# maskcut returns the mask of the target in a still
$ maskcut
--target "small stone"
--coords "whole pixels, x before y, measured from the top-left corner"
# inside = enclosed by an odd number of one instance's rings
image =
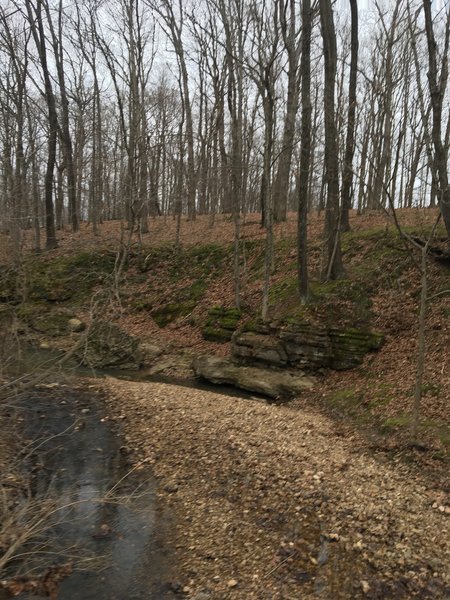
[[[365,580],[363,580],[359,583],[361,583],[361,587],[364,594],[367,594],[370,590],[371,589],[369,583]]]
[[[175,484],[168,484],[163,488],[165,492],[170,494],[175,493],[178,491],[178,486]]]
[[[77,333],[84,331],[86,328],[86,326],[84,322],[77,318],[71,318],[70,320],[69,318],[67,325],[68,329],[72,332]]]
[[[238,584],[238,581],[234,579],[230,579],[227,583],[227,585],[231,590],[231,588],[235,588]]]

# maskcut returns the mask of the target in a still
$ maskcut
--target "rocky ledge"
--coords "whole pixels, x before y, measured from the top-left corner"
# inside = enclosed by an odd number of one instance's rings
[[[283,368],[292,369],[304,369],[308,371],[314,371],[331,368],[337,370],[351,369],[362,363],[365,355],[380,348],[383,342],[383,335],[373,332],[351,328],[344,329],[332,328],[325,328],[305,322],[278,326],[273,324],[257,324],[252,331],[243,331],[235,333],[232,339],[231,353],[234,361],[250,366]]]
[[[251,367],[234,364],[231,360],[215,356],[202,355],[195,358],[193,362],[193,368],[196,375],[216,384],[228,384],[249,391],[262,394],[272,398],[282,399],[291,397],[313,386],[313,379],[305,376],[301,371],[294,372],[286,370],[273,370],[265,368]]]

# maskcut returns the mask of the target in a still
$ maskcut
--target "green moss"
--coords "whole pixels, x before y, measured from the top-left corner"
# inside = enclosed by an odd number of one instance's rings
[[[371,408],[375,408],[378,406],[383,406],[388,404],[397,397],[398,392],[391,384],[382,383],[376,384],[376,383],[371,386],[370,393],[370,398],[369,405]]]
[[[68,321],[73,315],[69,313],[54,312],[48,309],[48,306],[41,303],[26,303],[19,306],[16,311],[18,318],[34,331],[53,337],[64,335],[68,333]]]
[[[450,427],[448,423],[444,421],[435,419],[422,419],[419,424],[419,432],[425,436],[430,435],[440,441],[446,453],[450,448]],[[381,425],[381,433],[385,434],[389,434],[397,430],[406,430],[410,428],[412,422],[411,413],[405,412],[385,419]]]
[[[401,413],[401,414],[394,416],[388,418],[384,420],[381,426],[382,433],[388,433],[395,429],[400,428],[409,427],[411,423],[411,417],[409,413]]]
[[[133,310],[139,312],[152,310],[153,306],[153,304],[150,300],[143,298],[134,298],[129,302],[128,306]]]
[[[205,340],[222,342],[229,341],[238,324],[241,317],[241,311],[236,308],[229,308],[221,306],[214,306],[208,312],[208,319],[202,331],[202,335]]]
[[[244,322],[242,326],[240,327],[240,331],[244,333],[249,332],[256,332],[258,331],[260,326],[263,324],[262,320],[258,317],[253,317]]]
[[[17,272],[11,268],[4,266],[0,265],[0,302],[12,302],[17,300]]]
[[[211,276],[221,272],[225,260],[232,255],[232,247],[215,244],[205,244],[205,245],[183,248],[175,255],[175,259],[170,262],[170,274],[172,279],[177,280],[185,277],[187,272],[193,278],[204,280]]]
[[[440,396],[442,391],[442,387],[433,383],[424,383],[422,387],[422,393],[431,396],[435,397],[439,397]]]
[[[214,342],[223,343],[230,341],[233,334],[231,330],[218,327],[213,327],[205,326],[202,330],[202,336],[205,340]]]
[[[388,239],[393,239],[396,237],[396,233],[394,229],[388,229],[384,226],[379,226],[362,230],[352,230],[341,235],[341,247],[343,255],[349,254],[349,253],[353,255],[359,251],[367,241],[372,241],[377,242],[381,240],[384,241]]]
[[[296,277],[289,277],[285,279],[272,285],[269,291],[269,303],[274,304],[283,301],[289,298],[297,298],[298,294],[298,281]]]
[[[439,438],[442,444],[446,450],[450,450],[450,426],[448,425],[444,425],[440,428],[439,433]]]
[[[115,256],[111,253],[96,253],[82,252],[74,255],[59,257],[45,261],[39,261],[35,258],[26,262],[26,269],[28,280],[28,298],[35,301],[64,302],[69,300],[78,301],[86,299],[91,293],[94,287],[103,281],[112,272],[115,262]]]
[[[368,352],[378,350],[381,346],[384,340],[384,335],[374,332],[367,332],[359,329],[350,328],[345,330],[330,329],[328,332],[331,342],[332,348],[332,368],[339,370],[349,369],[362,363],[364,357]]]
[[[173,244],[165,244],[163,245],[145,249],[142,255],[144,257],[139,259],[138,264],[139,269],[143,272],[150,271],[159,268],[163,264],[173,261],[175,253]]]
[[[363,425],[369,421],[371,417],[370,409],[367,407],[363,393],[352,388],[337,391],[327,398],[327,402],[331,408],[341,415],[344,415],[350,418],[356,423]]]

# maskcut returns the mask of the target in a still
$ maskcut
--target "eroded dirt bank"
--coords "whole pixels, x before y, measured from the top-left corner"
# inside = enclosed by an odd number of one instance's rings
[[[315,413],[223,396],[215,393],[155,383],[136,383],[110,378],[93,382],[91,386],[104,391],[111,417],[123,423],[126,443],[134,461],[148,461],[159,479],[160,492],[177,517],[178,524],[173,540],[181,565],[178,580],[171,585],[181,596],[197,600],[343,598],[404,599],[415,598],[445,598],[449,592],[448,582],[450,542],[447,535],[448,513],[444,499],[413,477],[407,468],[385,464],[362,452],[352,439],[337,434],[332,421]]]

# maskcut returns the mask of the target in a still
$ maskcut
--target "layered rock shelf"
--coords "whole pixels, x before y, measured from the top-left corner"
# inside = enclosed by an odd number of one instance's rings
[[[361,364],[365,355],[380,348],[383,342],[383,336],[377,333],[354,329],[323,328],[307,323],[300,323],[281,326],[261,324],[254,327],[252,331],[237,332],[232,339],[231,353],[234,360],[242,364],[250,366],[303,369],[311,371],[327,368],[338,370],[350,369]]]

